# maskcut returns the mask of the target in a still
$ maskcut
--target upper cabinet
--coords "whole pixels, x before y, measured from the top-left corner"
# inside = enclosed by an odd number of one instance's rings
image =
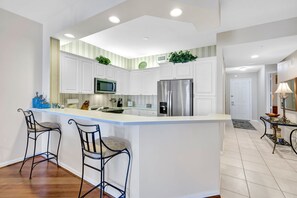
[[[120,68],[116,68],[115,71],[115,79],[117,82],[117,87],[116,94],[121,95],[127,95],[129,94],[130,78],[130,72],[128,70]]]
[[[61,53],[60,72],[60,92],[63,93],[77,93],[90,94],[94,93],[93,76],[93,63],[91,60],[81,57],[66,53]]]
[[[159,79],[159,68],[148,68],[150,69],[140,70],[135,70],[131,71],[130,76],[130,95],[157,95],[157,82]]]
[[[176,63],[178,64],[168,63],[162,64],[160,67],[160,78],[161,80],[178,79],[182,79],[193,78],[193,62],[190,62],[186,63]]]
[[[194,66],[194,86],[195,84],[194,90],[194,94],[197,95],[201,95],[214,96],[216,93],[216,58],[202,58],[204,59],[193,62]]]

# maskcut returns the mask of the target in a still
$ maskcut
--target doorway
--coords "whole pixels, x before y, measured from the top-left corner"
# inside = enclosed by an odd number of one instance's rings
[[[231,118],[234,119],[247,120],[251,120],[252,103],[251,92],[251,79],[249,78],[242,78],[240,79],[230,79],[230,110]]]

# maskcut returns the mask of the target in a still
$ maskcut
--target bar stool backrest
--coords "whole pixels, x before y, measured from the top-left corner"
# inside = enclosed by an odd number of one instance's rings
[[[16,111],[21,112],[23,112],[27,126],[28,130],[31,130],[36,131],[36,122],[33,112],[31,110],[25,111],[21,108],[20,108]]]
[[[76,125],[79,133],[81,143],[81,147],[84,153],[87,152],[95,154],[102,154],[102,141],[100,127],[99,125],[86,125],[78,123],[75,120],[71,119],[67,122],[71,125],[73,121]],[[87,155],[92,158],[94,157]],[[99,142],[99,146],[98,144]]]

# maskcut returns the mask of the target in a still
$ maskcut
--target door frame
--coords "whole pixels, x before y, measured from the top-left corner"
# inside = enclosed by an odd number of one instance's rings
[[[229,82],[229,106],[230,116],[231,114],[231,105],[232,107],[231,102],[231,83],[232,81],[241,80],[248,80],[249,84],[249,91],[250,93],[248,94],[249,100],[249,108],[250,106],[248,114],[248,120],[252,120],[252,110],[253,108],[252,103],[253,105],[252,100],[252,79],[250,78],[231,78]]]

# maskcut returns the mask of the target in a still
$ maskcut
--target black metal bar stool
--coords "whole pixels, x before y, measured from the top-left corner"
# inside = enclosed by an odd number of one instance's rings
[[[25,111],[20,108],[16,111],[21,112],[23,112],[27,126],[27,140],[25,154],[24,159],[20,168],[19,172],[21,172],[24,165],[27,160],[33,158],[32,160],[30,172],[30,180],[32,177],[32,172],[36,165],[42,162],[47,161],[54,159],[56,160],[57,166],[58,168],[58,156],[61,138],[61,131],[60,126],[58,123],[48,122],[42,122],[38,123],[35,119],[33,112],[31,110]],[[36,154],[36,144],[38,137],[44,133],[48,133],[47,146],[47,151],[42,153]],[[49,147],[50,137],[51,132],[57,132],[59,133],[59,137],[56,154],[53,153],[49,151]],[[29,144],[29,140],[34,140],[33,155],[29,157],[27,157],[28,148]],[[41,160],[35,162],[35,157],[37,157],[38,156],[45,156],[45,159]]]
[[[82,156],[82,173],[80,189],[78,197],[84,197],[96,188],[100,187],[100,198],[103,198],[104,193],[104,189],[108,186],[118,191],[120,195],[118,198],[126,198],[126,193],[128,177],[129,173],[131,156],[128,147],[128,143],[123,139],[115,137],[102,137],[99,125],[86,125],[78,123],[75,120],[71,119],[67,122],[70,124],[74,123],[76,124],[81,142]],[[105,180],[105,166],[110,160],[116,156],[120,155],[124,154],[128,156],[128,163],[125,181],[124,189],[121,189],[110,183]],[[90,168],[100,172],[100,183],[87,192],[81,196],[81,193],[84,179],[84,165]],[[85,157],[95,160],[100,160],[100,168],[95,167],[90,165],[85,162]]]

